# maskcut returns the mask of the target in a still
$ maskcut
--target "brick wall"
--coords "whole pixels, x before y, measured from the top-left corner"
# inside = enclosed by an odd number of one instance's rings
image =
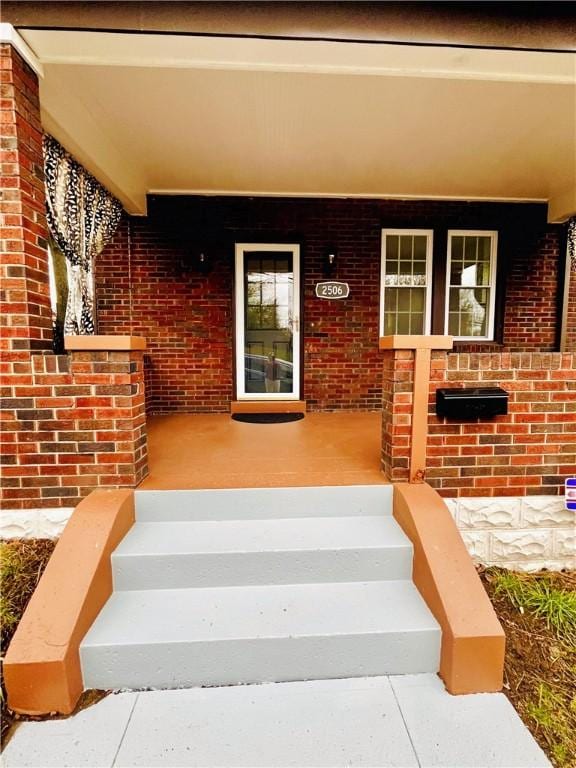
[[[2,386],[0,406],[2,422],[2,495],[4,508],[24,508],[74,506],[95,487],[136,486],[147,473],[145,408],[144,404],[142,351],[114,351],[110,352],[73,352],[69,355],[33,355],[27,362],[14,363],[17,373],[3,379],[10,386]]]
[[[576,353],[461,353],[432,351],[430,376],[426,479],[444,497],[555,495],[563,493],[565,478],[576,475]],[[410,350],[386,350],[384,356],[382,466],[389,478],[397,482],[409,481],[408,460],[409,456],[414,368],[414,352]],[[437,418],[435,411],[436,389],[442,387],[473,387],[500,386],[509,393],[508,415],[487,419],[465,421]]]
[[[233,265],[234,241],[295,241],[302,244],[304,365],[304,396],[310,409],[380,409],[382,357],[378,350],[381,227],[437,227],[438,244],[448,228],[482,228],[499,230],[499,262],[506,288],[503,328],[505,346],[485,344],[474,349],[523,349],[554,350],[556,342],[558,247],[561,227],[545,225],[546,206],[410,201],[237,198],[149,198],[149,217],[125,220],[113,244],[100,257],[96,268],[99,333],[132,333],[145,336],[149,344],[149,407],[153,412],[190,411],[227,411],[233,396]],[[351,283],[349,300],[326,302],[315,297],[315,282],[324,279],[323,260],[330,244],[338,249],[338,265],[334,278]],[[202,276],[190,258],[203,247],[212,259],[212,272]]]
[[[1,284],[0,307],[1,349],[25,360],[31,351],[52,350],[52,325],[49,298],[47,255],[47,233],[44,208],[42,145],[37,79],[35,74],[16,51],[8,44],[0,44],[0,72],[2,87],[0,110],[1,143],[0,148],[0,277]]]
[[[558,291],[563,242],[561,227],[552,227],[531,246],[538,258],[523,258],[514,260],[510,269],[507,285],[504,338],[507,347],[511,349],[540,350],[555,350],[558,327]]]
[[[576,354],[545,353],[459,354],[434,352],[431,376],[427,480],[444,496],[506,496],[562,493],[566,477],[576,475]],[[436,388],[445,386],[500,386],[510,393],[508,415],[477,422],[461,422],[437,419],[433,405]]]

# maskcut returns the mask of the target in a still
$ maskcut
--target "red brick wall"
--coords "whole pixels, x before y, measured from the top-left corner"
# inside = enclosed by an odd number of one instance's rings
[[[37,81],[36,75],[9,44],[0,44],[0,72],[2,91],[0,102],[0,131],[2,138],[0,149],[0,279],[1,283],[0,306],[1,350],[9,351],[24,360],[31,351],[52,350],[52,326],[49,294],[47,256],[47,234],[44,205],[42,142]]]
[[[461,354],[434,352],[430,397],[427,479],[443,496],[496,496],[532,494],[563,494],[565,477],[576,475],[576,354],[556,353],[523,353]],[[509,392],[508,415],[480,421],[462,422],[435,417],[435,388],[444,387],[500,386]]]
[[[434,351],[432,355],[429,403],[426,479],[442,496],[510,496],[563,493],[565,478],[576,475],[576,353],[461,353]],[[396,351],[383,352],[384,360],[382,466],[388,477],[395,482],[408,482],[414,362],[414,351]],[[509,393],[508,415],[487,419],[465,421],[437,418],[435,410],[436,389],[442,387],[479,387],[500,386]]]
[[[15,373],[4,377],[0,393],[2,456],[2,499],[4,508],[24,508],[74,506],[95,487],[135,486],[147,475],[146,422],[144,403],[142,352],[115,351],[111,352],[74,352],[69,355],[33,355],[27,361],[13,363]]]
[[[143,334],[149,340],[149,407],[152,412],[191,411],[227,411],[233,396],[233,258],[235,241],[294,241],[302,243],[304,361],[304,396],[310,409],[380,409],[382,357],[378,349],[381,227],[436,227],[440,234],[450,228],[482,228],[500,231],[499,260],[506,284],[503,330],[505,345],[485,344],[474,349],[523,349],[554,350],[556,342],[558,244],[561,227],[546,225],[546,206],[412,201],[236,198],[188,198],[150,198],[148,218],[125,220],[113,244],[100,257],[97,266],[98,332]],[[323,259],[331,243],[338,249],[338,266],[334,278],[350,282],[350,299],[332,302],[315,298],[314,283],[324,278]],[[203,246],[212,257],[213,272],[202,276],[188,261]]]
[[[513,263],[508,277],[504,335],[507,347],[511,349],[542,350],[554,350],[558,325],[558,309],[557,300],[561,262],[561,249],[563,245],[562,231],[560,227],[552,227],[533,244],[532,258],[517,259]]]

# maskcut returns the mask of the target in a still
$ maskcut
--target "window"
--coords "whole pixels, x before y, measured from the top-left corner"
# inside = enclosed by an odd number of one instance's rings
[[[432,271],[433,231],[421,229],[382,229],[380,335],[408,334],[417,335],[430,333],[433,324],[435,333],[445,333],[459,340],[490,340],[494,338],[495,315],[497,231],[480,230],[448,230],[447,235],[447,253],[436,253],[437,263]],[[434,302],[434,321],[432,324],[432,306]]]
[[[453,336],[458,339],[492,339],[494,332],[495,272],[497,233],[484,231],[465,231],[453,230],[448,232],[448,248],[446,278],[446,298],[445,333]]]
[[[382,247],[380,329],[380,335],[407,334],[417,335],[429,333],[430,327],[432,240],[433,230],[404,230],[384,229],[382,236]]]

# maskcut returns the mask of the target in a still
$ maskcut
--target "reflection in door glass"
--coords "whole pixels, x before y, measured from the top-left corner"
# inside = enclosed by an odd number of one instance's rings
[[[285,393],[290,394],[294,393],[293,370],[293,270],[291,253],[270,254],[253,252],[245,255],[244,266],[245,310],[245,335],[244,364],[246,393]]]

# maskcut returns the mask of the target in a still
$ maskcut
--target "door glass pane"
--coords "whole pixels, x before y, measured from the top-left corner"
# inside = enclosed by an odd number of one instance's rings
[[[294,393],[293,366],[293,334],[292,327],[294,303],[292,253],[273,254],[263,252],[246,255],[244,261],[244,282],[246,301],[244,324],[245,341],[244,360],[245,393]]]

